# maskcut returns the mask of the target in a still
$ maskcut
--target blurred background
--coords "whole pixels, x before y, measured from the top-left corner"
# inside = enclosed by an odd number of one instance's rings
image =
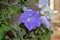
[[[60,40],[60,0],[50,0],[50,7],[53,11],[54,9],[54,18],[55,19],[51,20],[51,31],[52,29],[54,33],[51,35],[51,40]]]

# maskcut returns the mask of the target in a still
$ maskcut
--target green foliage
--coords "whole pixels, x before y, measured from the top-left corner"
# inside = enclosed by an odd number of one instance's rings
[[[49,40],[49,37],[51,33],[52,35],[52,31],[48,29],[43,26],[42,26],[38,28],[33,29],[32,31],[28,31],[25,27],[24,24],[20,24],[19,26],[16,26],[20,28],[20,30],[18,31],[11,27],[11,23],[10,25],[9,21],[12,17],[10,16],[16,14],[18,15],[22,13],[21,11],[22,9],[21,7],[19,10],[18,5],[18,4],[13,5],[14,2],[10,3],[6,0],[0,0],[0,4],[5,5],[0,7],[2,7],[0,11],[0,40],[3,40],[1,39],[6,40],[4,39],[9,40]],[[25,1],[24,3],[24,0],[17,0],[15,1],[19,3],[20,1],[21,5],[26,6],[27,5]],[[9,35],[4,34],[7,32],[10,31],[11,31],[12,34],[10,35],[14,35],[14,39],[13,37],[11,38],[9,37],[10,33]],[[34,0],[34,2],[37,2],[39,0]],[[10,22],[12,22],[11,20]],[[12,1],[13,0],[11,0],[11,1]],[[7,34],[8,34],[9,33],[7,33]],[[32,34],[31,35],[31,33],[32,33]]]

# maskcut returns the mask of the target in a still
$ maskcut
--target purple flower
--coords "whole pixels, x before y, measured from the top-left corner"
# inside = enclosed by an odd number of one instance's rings
[[[19,19],[21,23],[25,23],[24,24],[29,31],[35,28],[35,27],[39,27],[41,25],[41,21],[39,20],[39,16],[37,12],[32,10],[25,10],[27,11],[23,11],[25,12],[21,14],[20,19]]]
[[[50,24],[50,23],[45,16],[41,16],[40,19],[41,19],[41,23],[47,28],[49,29],[51,25]]]

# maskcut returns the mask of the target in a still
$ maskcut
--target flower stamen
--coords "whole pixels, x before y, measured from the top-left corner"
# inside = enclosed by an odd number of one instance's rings
[[[28,17],[27,20],[29,22],[32,20]]]

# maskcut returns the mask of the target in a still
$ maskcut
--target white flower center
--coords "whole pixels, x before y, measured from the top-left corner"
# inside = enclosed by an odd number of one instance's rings
[[[32,20],[29,18],[27,18],[27,21],[30,22]]]

